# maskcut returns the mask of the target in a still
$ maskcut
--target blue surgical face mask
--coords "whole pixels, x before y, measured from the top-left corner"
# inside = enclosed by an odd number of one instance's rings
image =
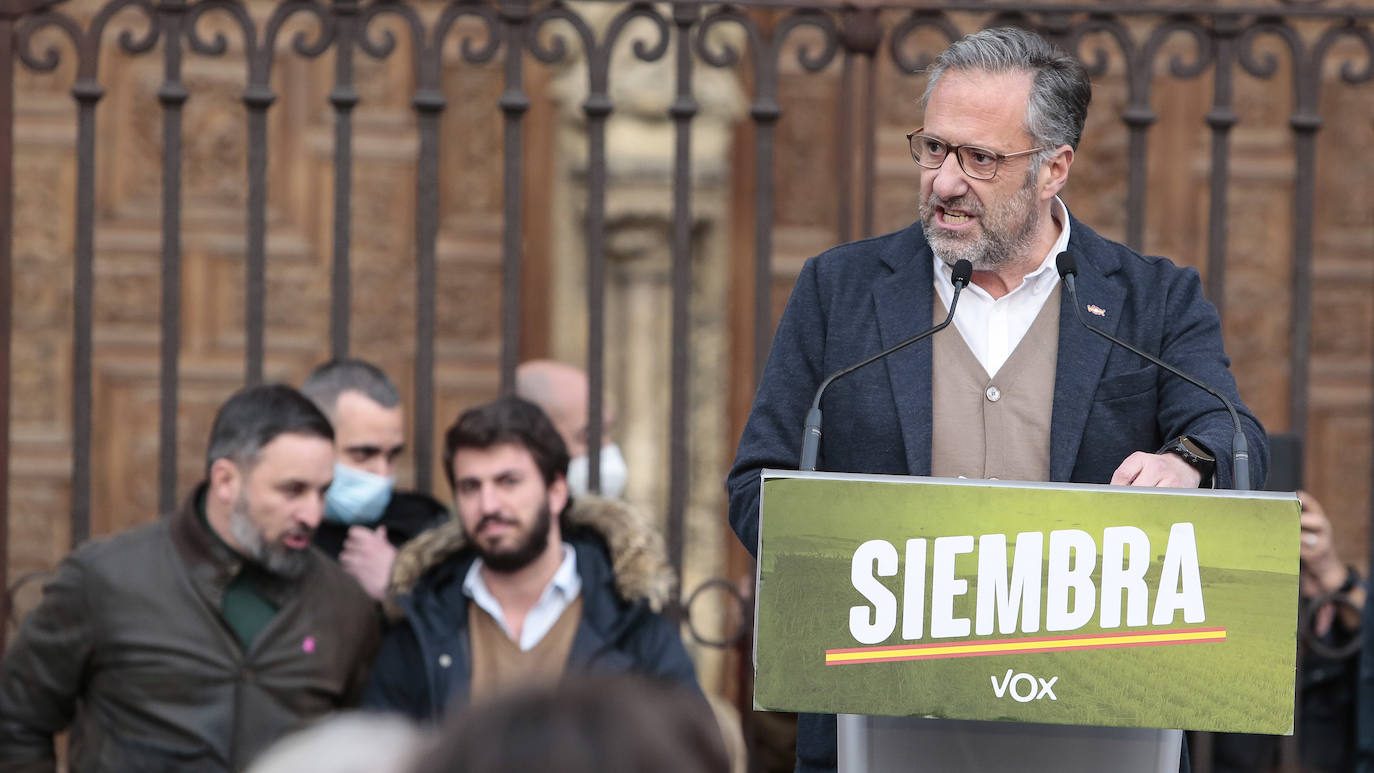
[[[325,519],[346,524],[374,524],[381,516],[390,500],[394,486],[394,478],[381,476],[335,462],[333,481],[326,494]]]

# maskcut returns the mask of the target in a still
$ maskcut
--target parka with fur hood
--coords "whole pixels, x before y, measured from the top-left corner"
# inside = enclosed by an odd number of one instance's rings
[[[565,670],[585,672],[630,672],[671,681],[698,690],[694,671],[675,626],[661,612],[676,584],[666,560],[661,537],[627,503],[588,496],[574,500],[563,516],[562,540],[573,546],[582,583],[583,615],[573,641]],[[364,708],[400,712],[418,720],[438,720],[451,703],[466,704],[471,683],[467,604],[462,583],[477,553],[468,544],[457,519],[412,539],[398,554],[392,576],[388,612],[395,621],[385,637],[363,697]]]

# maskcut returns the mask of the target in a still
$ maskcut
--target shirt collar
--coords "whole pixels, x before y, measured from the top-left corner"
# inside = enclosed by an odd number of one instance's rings
[[[576,551],[568,542],[562,542],[563,559],[550,582],[541,595],[541,603],[553,593],[557,593],[566,600],[571,600],[579,594],[581,587],[581,577],[577,570]],[[484,598],[495,599],[485,581],[481,571],[485,564],[479,556],[472,563],[463,581],[463,592],[467,597],[477,600]]]
[[[1024,278],[1023,283],[1029,285],[1033,293],[1042,294],[1052,289],[1059,280],[1057,265],[1057,256],[1066,250],[1070,236],[1070,224],[1067,208],[1059,197],[1055,196],[1051,204],[1053,218],[1060,226],[1060,233],[1039,268]]]
[[[576,596],[580,590],[581,584],[581,578],[577,571],[576,560],[576,551],[569,543],[563,542],[563,559],[549,585],[563,595],[565,599],[570,599]]]

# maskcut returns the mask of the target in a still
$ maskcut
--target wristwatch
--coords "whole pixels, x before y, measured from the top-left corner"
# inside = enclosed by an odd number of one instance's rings
[[[1157,453],[1174,453],[1201,473],[1199,487],[1212,487],[1216,467],[1215,456],[1202,443],[1186,435],[1182,435],[1166,443]]]

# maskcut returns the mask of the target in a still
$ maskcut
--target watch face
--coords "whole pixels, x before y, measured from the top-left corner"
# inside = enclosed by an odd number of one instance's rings
[[[1188,436],[1181,436],[1178,441],[1178,445],[1181,449],[1205,462],[1215,462],[1214,457],[1200,446]]]

